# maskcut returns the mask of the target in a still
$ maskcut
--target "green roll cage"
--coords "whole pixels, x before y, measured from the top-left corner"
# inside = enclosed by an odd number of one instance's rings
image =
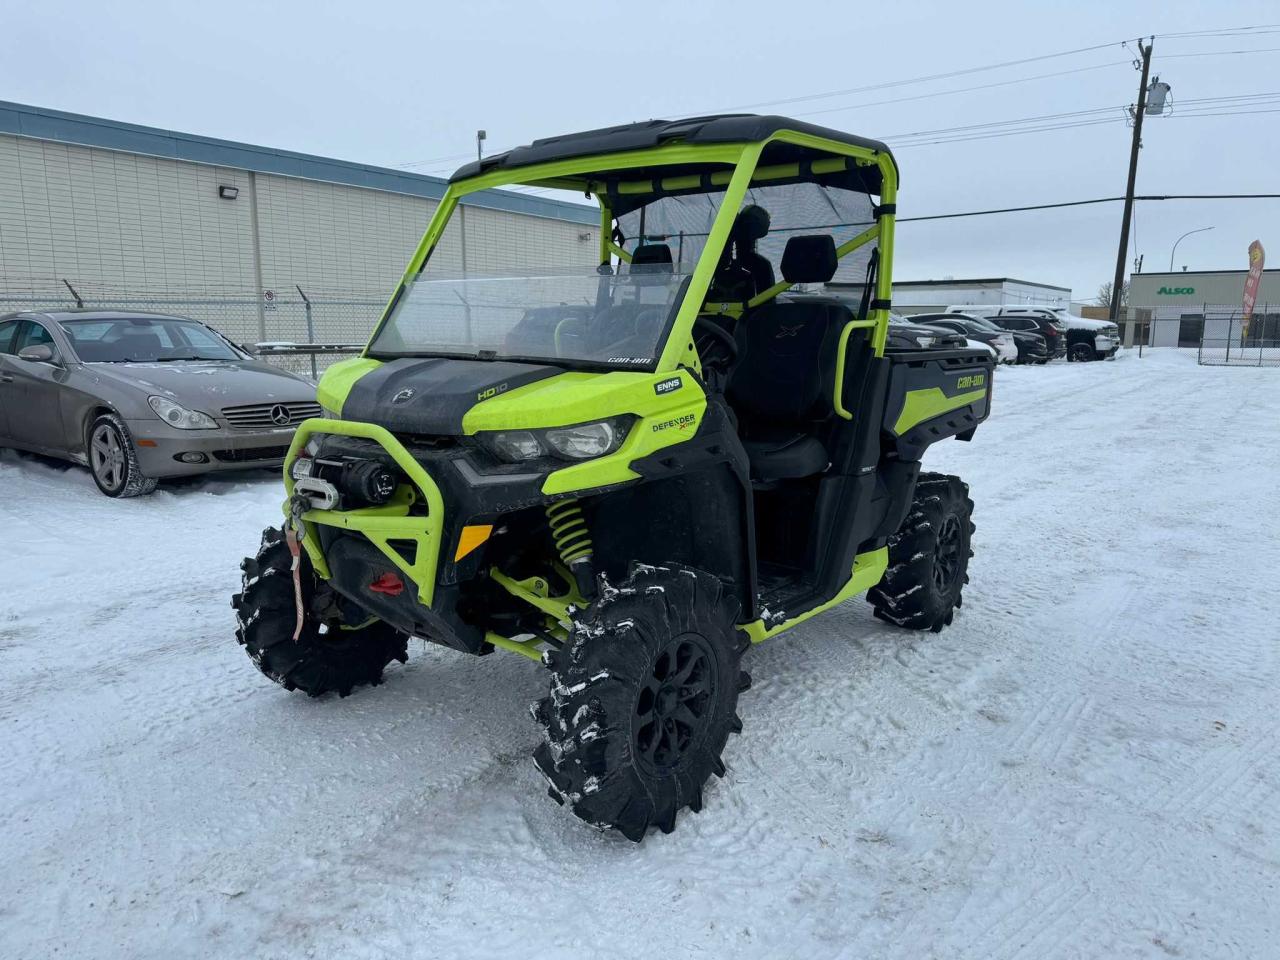
[[[870,242],[878,241],[879,261],[872,307],[865,319],[852,319],[840,333],[835,384],[842,383],[848,340],[854,329],[870,329],[875,356],[883,356],[887,335],[891,295],[897,171],[891,156],[884,152],[784,128],[759,141],[722,144],[671,143],[638,150],[582,156],[513,168],[500,168],[450,183],[369,341],[373,342],[407,288],[424,268],[462,198],[481,191],[516,185],[569,190],[594,197],[600,205],[599,264],[608,265],[614,255],[627,262],[631,255],[612,241],[613,216],[604,184],[592,177],[598,171],[697,163],[726,164],[733,169],[710,174],[710,184],[726,191],[654,372],[673,372],[680,366],[701,370],[691,334],[696,317],[704,313],[741,314],[743,304],[705,303],[717,265],[750,185],[801,178],[801,163],[760,166],[761,155],[771,142],[786,143],[828,155],[805,166],[814,176],[844,170],[852,163],[877,169],[881,179],[880,212],[871,227],[836,248],[840,259]],[[660,189],[695,191],[705,180],[697,175],[661,179]],[[612,190],[620,195],[652,193],[655,181],[648,179],[613,184]],[[748,309],[767,302],[793,286],[782,280],[745,303]],[[837,415],[852,419],[837,388],[834,403]]]

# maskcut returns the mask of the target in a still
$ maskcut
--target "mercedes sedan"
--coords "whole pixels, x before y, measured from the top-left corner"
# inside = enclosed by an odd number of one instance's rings
[[[127,497],[148,493],[164,478],[251,467],[280,467],[298,422],[321,413],[311,382],[257,360],[205,324],[181,317],[142,313],[77,310],[64,312],[32,312],[0,316],[0,445],[65,459],[88,466],[99,489],[109,497]]]

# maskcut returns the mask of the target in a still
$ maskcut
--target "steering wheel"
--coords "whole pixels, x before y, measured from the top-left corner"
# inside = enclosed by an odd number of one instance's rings
[[[739,352],[736,340],[732,334],[706,315],[699,315],[693,325],[695,341],[695,347],[704,366],[717,367],[727,372],[736,363]]]

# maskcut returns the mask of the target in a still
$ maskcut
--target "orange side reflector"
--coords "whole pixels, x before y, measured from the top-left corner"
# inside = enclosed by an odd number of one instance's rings
[[[468,525],[463,527],[455,554],[455,562],[459,561],[491,537],[493,527],[490,523],[486,525]]]
[[[142,447],[156,447],[156,441],[144,439],[140,439],[136,441],[137,446]]]

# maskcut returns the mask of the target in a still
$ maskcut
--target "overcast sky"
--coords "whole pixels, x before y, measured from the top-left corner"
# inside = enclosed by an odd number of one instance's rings
[[[8,1],[4,15],[0,99],[341,158],[445,175],[469,157],[476,128],[486,127],[492,152],[542,136],[626,121],[740,109],[786,114],[891,142],[902,170],[899,216],[1112,196],[1124,191],[1130,136],[1121,109],[1135,100],[1139,79],[1120,40],[1156,34],[1153,72],[1172,85],[1174,115],[1147,119],[1138,182],[1139,193],[1280,192],[1280,26],[1220,38],[1171,35],[1280,21],[1280,8],[1268,3],[1116,3],[1020,3],[688,2],[606,4],[464,3],[157,3]],[[1076,299],[1091,299],[1113,270],[1121,207],[1116,204],[901,226],[896,279],[1004,276],[1071,286]],[[1177,267],[1245,269],[1248,242],[1260,238],[1280,263],[1279,200],[1163,202],[1138,205],[1135,247],[1149,269],[1167,269],[1172,242],[1187,229],[1214,227],[1181,243]],[[1037,126],[1107,119],[1115,122],[944,144],[897,135],[1064,113]],[[765,103],[882,84],[1105,44],[1105,48],[938,80],[770,105]],[[1273,93],[1274,99],[1210,100]],[[1244,49],[1263,53],[1203,55]]]

